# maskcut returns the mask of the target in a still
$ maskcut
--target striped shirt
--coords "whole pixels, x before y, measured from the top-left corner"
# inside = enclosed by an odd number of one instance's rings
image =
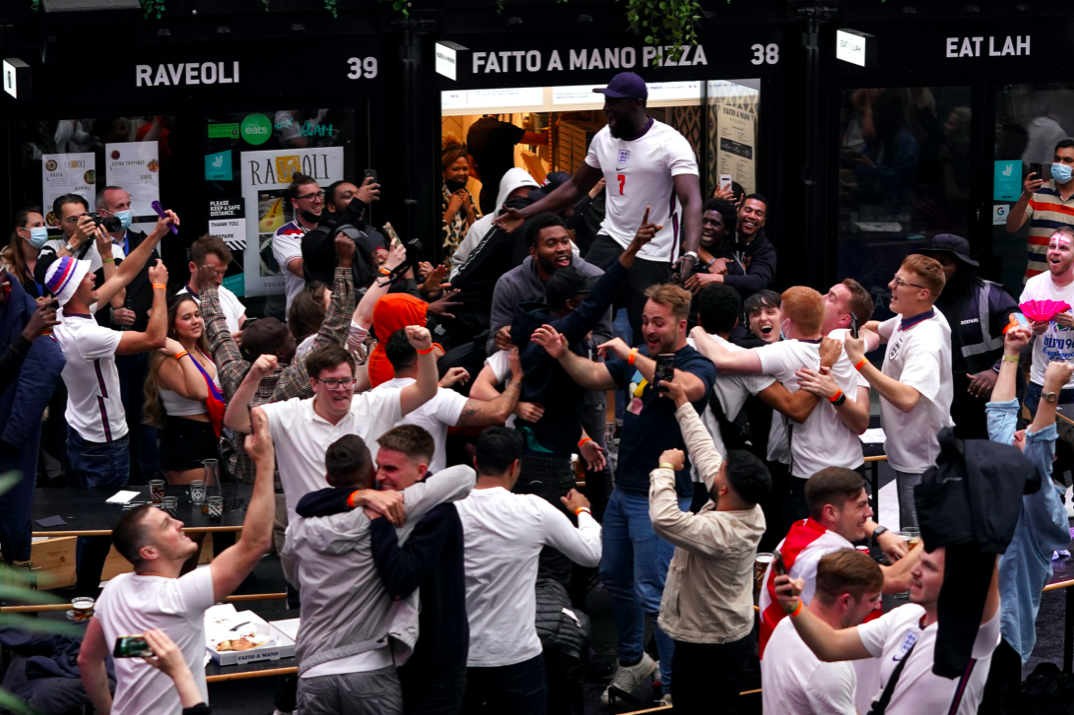
[[[1057,189],[1054,178],[1042,185],[1040,189],[1033,194],[1026,209],[1026,216],[1029,221],[1028,248],[1028,263],[1023,283],[1033,276],[1047,271],[1046,254],[1050,237],[1055,230],[1063,226],[1074,226],[1074,195],[1064,200]]]

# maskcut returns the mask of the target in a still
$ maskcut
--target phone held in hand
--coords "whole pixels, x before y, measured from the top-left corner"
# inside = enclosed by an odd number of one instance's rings
[[[675,353],[664,353],[657,356],[656,361],[656,365],[654,377],[655,389],[661,392],[667,392],[667,388],[660,384],[665,381],[670,382],[674,380],[674,373],[676,358]]]
[[[783,557],[780,551],[776,550],[773,553],[773,559],[772,564],[773,572],[777,575],[786,575],[787,571]]]
[[[368,179],[372,178],[374,184],[379,183],[377,179],[377,171],[373,169],[366,169],[364,173],[364,179]]]
[[[154,654],[143,635],[122,635],[117,637],[112,657],[119,658],[152,657]]]
[[[721,174],[719,178],[719,187],[721,191],[728,191],[732,190],[733,178],[732,174]]]
[[[1035,175],[1034,178],[1037,179],[1044,180],[1043,169],[1043,164],[1035,162],[1031,162],[1029,165],[1029,169],[1030,173]]]
[[[855,339],[859,339],[860,335],[858,318],[855,313],[850,313],[850,335]]]

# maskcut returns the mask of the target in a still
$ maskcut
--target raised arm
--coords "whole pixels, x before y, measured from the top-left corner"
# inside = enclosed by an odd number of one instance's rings
[[[712,490],[715,478],[724,460],[716,450],[711,436],[693,407],[681,382],[677,379],[670,382],[662,382],[660,386],[666,389],[661,394],[661,399],[671,399],[676,406],[676,417],[688,452],[707,489]]]
[[[683,252],[691,251],[696,253],[699,245],[701,233],[702,202],[699,180],[698,174],[684,173],[673,176],[673,183],[675,192],[682,207],[683,233]],[[689,266],[690,270],[683,270],[681,277],[683,281],[691,275],[693,266]]]
[[[809,608],[803,607],[798,597],[804,586],[804,581],[800,579],[793,581],[787,575],[775,577],[774,585],[779,603],[788,614],[794,614],[797,610],[797,615],[791,615],[791,621],[801,638],[819,659],[826,662],[832,662],[863,659],[873,657],[863,644],[857,630],[857,626],[837,630],[812,613]]]
[[[425,327],[408,325],[405,329],[409,343],[417,350],[418,355],[416,381],[400,390],[400,403],[402,415],[404,416],[417,409],[434,397],[438,389],[438,373],[430,333]]]
[[[472,397],[466,401],[464,408],[455,426],[460,427],[481,427],[503,424],[515,409],[520,395],[524,375],[520,366],[517,348],[512,351],[510,359],[512,375],[503,393],[490,400],[486,401]]]
[[[493,222],[508,231],[514,231],[528,218],[543,212],[555,213],[574,204],[592,188],[603,175],[600,170],[589,165],[586,161],[582,161],[573,176],[549,195],[533,204],[522,209],[505,208],[503,214]]]
[[[575,489],[571,489],[567,496],[560,499],[569,511],[576,513],[578,524],[577,529],[564,514],[543,500],[538,500],[537,505],[541,512],[544,543],[559,550],[572,561],[582,566],[595,567],[600,563],[602,546],[601,541],[601,528],[589,511],[589,501]]]
[[[102,305],[110,303],[113,297],[127,286],[141,271],[149,259],[153,251],[171,225],[179,226],[180,222],[178,216],[170,210],[165,212],[165,216],[159,219],[153,230],[140,245],[131,252],[116,270],[114,275],[97,290],[98,305]],[[165,272],[165,285],[168,278]]]
[[[915,388],[898,381],[884,373],[866,359],[859,371],[881,396],[902,412],[907,413],[913,410],[921,398],[921,393]],[[848,334],[844,342],[847,356],[854,365],[859,364],[865,357],[865,337],[869,334],[863,332],[861,337],[855,339]]]
[[[597,363],[577,355],[568,349],[566,341],[551,325],[545,325],[535,331],[531,340],[542,346],[551,357],[558,360],[565,370],[578,385],[589,390],[608,390],[615,389],[617,385],[604,363]]]
[[[247,437],[244,444],[246,452],[254,461],[256,468],[256,480],[243,525],[242,536],[236,543],[225,550],[210,563],[213,578],[214,598],[218,602],[230,595],[242,582],[272,545],[272,530],[275,513],[274,481],[275,461],[274,447],[263,407],[254,408],[254,432]]]
[[[241,433],[250,433],[251,427],[248,405],[252,404],[258,386],[261,380],[276,369],[277,359],[275,355],[262,354],[250,368],[246,376],[229,400],[224,419],[224,424],[231,430]]]
[[[391,281],[378,278],[367,288],[366,292],[355,309],[352,318],[353,322],[364,328],[369,328],[373,323],[373,311],[378,300],[389,292],[391,285]],[[406,260],[406,247],[401,244],[395,244],[382,268],[390,272]]]
[[[732,351],[720,345],[709,336],[701,326],[697,326],[690,332],[690,337],[694,339],[697,350],[714,363],[719,373],[730,374],[745,374],[752,375],[763,374],[762,364],[759,356],[754,350]]]
[[[199,283],[204,286],[200,292],[200,309],[206,334],[217,370],[224,397],[230,401],[249,370],[250,364],[243,358],[240,350],[227,325],[227,320],[220,305],[218,289],[215,283],[216,269],[211,264],[199,268]]]
[[[166,288],[168,273],[161,260],[157,258],[156,265],[149,269],[149,277],[153,287],[153,300],[151,312],[145,332],[123,331],[116,351],[116,355],[127,355],[140,353],[165,347],[167,336],[167,315]]]

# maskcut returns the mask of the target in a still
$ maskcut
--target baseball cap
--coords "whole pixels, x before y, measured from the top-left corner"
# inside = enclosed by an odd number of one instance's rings
[[[616,98],[647,99],[647,87],[643,79],[635,73],[625,72],[615,75],[606,87],[593,89],[593,93],[601,93],[608,97]]]
[[[82,281],[90,271],[90,262],[86,260],[78,260],[69,256],[64,256],[53,262],[47,269],[45,281],[45,286],[58,300],[60,306],[65,305],[74,295]]]
[[[566,172],[558,171],[547,174],[545,181],[541,184],[540,188],[530,192],[527,198],[536,201],[544,198],[570,179],[571,175]]]
[[[947,252],[952,254],[962,261],[972,266],[979,266],[979,262],[970,257],[970,247],[966,238],[952,234],[939,234],[932,237],[927,246],[919,249],[919,252],[925,254],[936,252]]]
[[[560,308],[565,303],[576,295],[589,293],[598,280],[600,276],[587,276],[574,266],[570,266],[558,270],[549,277],[545,287],[545,302],[554,309]]]

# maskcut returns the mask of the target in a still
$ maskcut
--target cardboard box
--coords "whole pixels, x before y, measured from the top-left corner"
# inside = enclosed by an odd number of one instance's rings
[[[222,666],[234,665],[265,660],[276,660],[294,656],[296,648],[295,639],[290,633],[297,633],[297,618],[279,622],[279,626],[265,621],[252,611],[236,611],[232,604],[222,604],[209,609],[205,614],[206,646],[212,660]],[[252,649],[243,651],[217,651],[216,646],[223,640],[245,636],[253,640],[262,640],[269,639],[267,643]],[[231,631],[232,626],[240,626],[237,630]]]

